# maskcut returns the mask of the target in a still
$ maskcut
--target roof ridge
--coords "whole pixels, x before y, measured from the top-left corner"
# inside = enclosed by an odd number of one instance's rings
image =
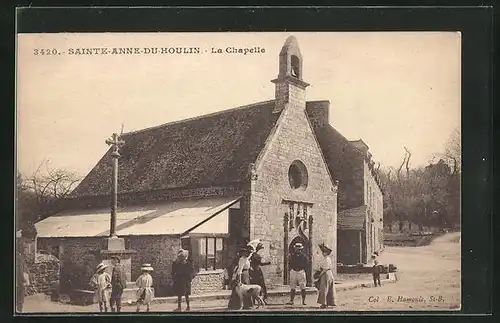
[[[273,100],[267,100],[241,106],[229,109],[218,111],[211,113],[203,115],[188,118],[169,122],[162,124],[141,129],[124,133],[123,132],[122,136],[128,135],[135,134],[160,128],[167,126],[173,125],[190,121],[199,120],[205,118],[223,114],[225,113],[232,112],[237,110],[241,110],[258,106],[274,102],[276,100],[272,99]]]
[[[330,124],[328,124],[329,127],[339,135],[340,135],[342,139],[344,139],[349,147],[353,149],[357,152],[363,154],[363,152],[356,147],[352,142],[357,140],[349,140],[340,132]],[[358,139],[361,140],[363,139]]]

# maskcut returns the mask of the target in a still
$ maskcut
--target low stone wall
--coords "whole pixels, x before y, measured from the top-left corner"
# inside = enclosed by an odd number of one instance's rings
[[[40,253],[36,255],[35,262],[29,266],[29,271],[30,285],[27,289],[27,294],[30,295],[41,293],[47,294],[51,294],[53,290],[57,288],[59,284],[59,276],[60,272],[59,261],[56,257],[48,254],[40,254]]]
[[[224,274],[223,270],[214,270],[212,271],[201,271],[196,275],[192,281],[192,294],[204,294],[212,292],[222,291],[224,287]]]

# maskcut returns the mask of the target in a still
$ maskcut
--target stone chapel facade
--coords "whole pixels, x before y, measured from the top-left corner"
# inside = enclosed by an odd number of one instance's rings
[[[195,118],[170,123],[121,135],[126,144],[119,151],[117,234],[125,239],[126,248],[134,251],[131,261],[131,280],[138,278],[140,263],[151,263],[155,269],[154,280],[158,296],[169,295],[171,284],[171,266],[179,247],[187,248],[198,272],[193,285],[193,293],[209,292],[222,289],[222,272],[235,255],[238,247],[253,239],[260,238],[266,247],[261,253],[272,265],[262,267],[269,286],[288,284],[287,257],[294,242],[302,242],[310,259],[307,272],[308,284],[312,285],[312,272],[317,266],[319,255],[318,244],[325,243],[333,249],[332,262],[337,264],[337,204],[347,198],[336,194],[350,194],[343,181],[351,176],[335,165],[340,162],[350,166],[348,156],[336,157],[328,152],[339,147],[337,137],[328,134],[329,101],[306,101],[307,84],[303,78],[303,60],[296,38],[288,37],[280,53],[278,77],[272,81],[275,85],[275,99]],[[39,248],[52,251],[61,261],[61,284],[71,288],[84,288],[99,259],[99,250],[104,248],[104,239],[109,233],[109,207],[111,184],[111,159],[109,150],[68,198],[66,210],[37,223]]]

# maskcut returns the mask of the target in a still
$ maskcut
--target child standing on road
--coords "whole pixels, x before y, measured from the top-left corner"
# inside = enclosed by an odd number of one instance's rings
[[[372,270],[374,285],[374,287],[377,287],[377,283],[380,288],[381,286],[380,279],[381,267],[378,263],[378,261],[376,260],[374,260],[373,270]]]
[[[105,271],[107,267],[105,264],[101,263],[97,267],[96,272],[93,276],[91,280],[91,284],[96,290],[96,297],[99,304],[99,308],[100,312],[108,312],[108,305],[110,300],[111,286],[111,275]]]
[[[147,311],[148,313],[150,310],[150,303],[154,297],[154,293],[152,287],[153,283],[153,279],[150,274],[153,270],[150,264],[143,264],[141,268],[142,273],[135,282],[138,288],[137,295],[138,296],[136,312],[139,312],[142,304],[146,305]]]

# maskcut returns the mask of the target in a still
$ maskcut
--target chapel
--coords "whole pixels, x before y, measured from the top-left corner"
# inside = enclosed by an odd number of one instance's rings
[[[124,240],[124,248],[131,261],[125,263],[130,273],[128,279],[134,281],[139,274],[140,263],[150,263],[154,269],[154,289],[158,296],[171,295],[171,266],[179,248],[188,249],[197,271],[193,284],[193,293],[216,291],[223,288],[223,270],[235,256],[238,248],[253,239],[261,239],[265,247],[260,254],[272,264],[262,268],[269,287],[288,284],[288,255],[295,242],[301,242],[310,260],[307,269],[308,285],[313,286],[312,273],[320,258],[318,244],[324,243],[332,248],[332,263],[366,263],[371,253],[382,250],[382,193],[368,147],[363,141],[348,141],[329,124],[330,101],[306,101],[306,92],[309,85],[304,78],[304,62],[296,38],[291,36],[285,42],[278,56],[278,75],[272,81],[275,85],[275,95],[271,100],[253,103],[232,109],[122,134],[124,145],[120,148],[116,234]],[[111,148],[97,163],[65,202],[65,210],[37,223],[37,247],[51,252],[60,259],[61,284],[69,288],[84,288],[106,249],[106,238],[110,233],[109,207],[112,183]]]

